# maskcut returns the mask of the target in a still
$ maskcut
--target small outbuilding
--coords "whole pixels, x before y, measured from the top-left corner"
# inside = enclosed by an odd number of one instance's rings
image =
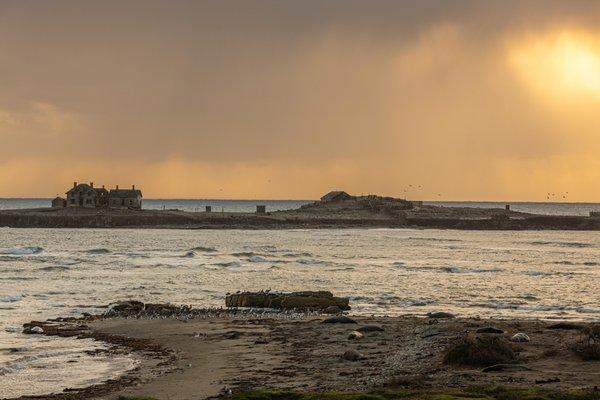
[[[66,199],[58,196],[52,200],[51,204],[52,208],[62,208],[66,207],[66,203],[67,203]]]
[[[332,191],[320,198],[321,202],[337,202],[342,201],[349,200],[353,199],[353,196],[349,195],[349,194],[343,191]]]

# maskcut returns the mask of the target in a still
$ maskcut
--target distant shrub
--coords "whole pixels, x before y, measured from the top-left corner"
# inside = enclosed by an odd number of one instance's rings
[[[575,352],[579,354],[584,360],[589,361],[600,361],[600,324],[593,324],[586,327],[582,330],[583,337],[580,343],[575,346]]]
[[[505,338],[498,336],[483,336],[479,337],[468,337],[461,340],[448,348],[445,354],[444,362],[448,364],[470,366],[485,367],[497,364],[510,363],[515,360],[515,354],[511,345]]]

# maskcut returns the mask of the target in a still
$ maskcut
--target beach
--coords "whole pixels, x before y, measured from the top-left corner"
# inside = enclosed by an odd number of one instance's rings
[[[309,313],[277,312],[273,310],[221,309],[199,310],[168,305],[147,305],[142,309],[126,306],[106,312],[104,317],[92,316],[26,324],[25,331],[39,328],[44,334],[104,340],[111,344],[111,353],[129,352],[140,360],[139,366],[121,379],[79,390],[72,389],[44,398],[61,399],[91,398],[114,399],[123,396],[177,400],[227,397],[233,394],[257,389],[283,390],[303,392],[370,392],[387,389],[433,390],[476,386],[489,387],[500,386],[557,390],[592,389],[600,380],[600,361],[586,361],[573,349],[582,341],[585,324],[565,324],[536,320],[503,320],[483,318],[455,318],[448,314],[406,315],[395,317],[340,317]],[[452,345],[468,337],[477,338],[500,338],[514,348],[514,359],[502,363],[491,361],[498,367],[486,370],[484,365],[452,365],[444,357]],[[528,342],[514,342],[514,334],[527,335]],[[351,333],[359,331],[360,337],[352,338]],[[23,396],[21,400],[39,398]]]

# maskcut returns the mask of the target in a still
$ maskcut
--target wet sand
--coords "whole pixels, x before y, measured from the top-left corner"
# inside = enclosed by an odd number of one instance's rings
[[[557,389],[590,388],[600,384],[600,361],[583,361],[571,348],[582,339],[580,330],[548,329],[551,323],[539,321],[503,321],[479,319],[439,319],[414,316],[390,317],[353,317],[357,323],[341,324],[322,323],[328,316],[272,313],[263,314],[222,312],[198,313],[191,317],[151,318],[147,316],[139,318],[89,318],[84,322],[63,322],[53,325],[56,333],[62,331],[74,336],[89,336],[115,344],[115,351],[130,351],[143,359],[142,366],[129,374],[124,382],[116,382],[83,392],[76,391],[60,395],[54,398],[88,398],[115,399],[122,395],[149,396],[158,399],[202,399],[252,389],[289,389],[301,391],[370,391],[392,386],[442,388],[493,385]],[[442,361],[445,350],[459,339],[471,335],[479,328],[491,326],[503,330],[502,336],[509,338],[515,333],[524,332],[532,339],[526,343],[512,343],[517,355],[517,364],[526,368],[517,371],[483,372],[481,368],[449,366]],[[365,325],[376,325],[384,330],[366,331],[362,339],[349,339],[349,333]],[[350,361],[342,356],[349,350],[355,350],[363,356],[358,360]]]

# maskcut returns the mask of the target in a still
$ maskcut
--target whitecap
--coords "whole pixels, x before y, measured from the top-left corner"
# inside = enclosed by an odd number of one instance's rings
[[[37,254],[42,252],[43,248],[42,247],[32,246],[26,246],[24,247],[19,247],[0,249],[0,254],[15,255],[24,255]]]
[[[255,262],[260,263],[265,262],[269,262],[269,260],[264,257],[258,255],[254,255],[252,256],[251,256],[247,259],[251,262]]]
[[[320,260],[312,258],[300,258],[295,261],[298,262],[298,263],[307,265],[312,264],[322,264],[325,262],[322,260]]]
[[[231,261],[227,262],[223,262],[213,264],[215,265],[223,267],[233,267],[238,268],[236,267],[241,267],[242,265],[240,261]]]
[[[502,269],[494,268],[490,268],[486,269],[486,268],[473,269],[458,267],[442,267],[441,270],[445,272],[452,273],[493,273],[502,271],[500,270]]]
[[[21,300],[25,297],[23,294],[19,293],[15,294],[7,295],[0,295],[0,302],[9,302],[9,303],[13,302],[17,302]]]

